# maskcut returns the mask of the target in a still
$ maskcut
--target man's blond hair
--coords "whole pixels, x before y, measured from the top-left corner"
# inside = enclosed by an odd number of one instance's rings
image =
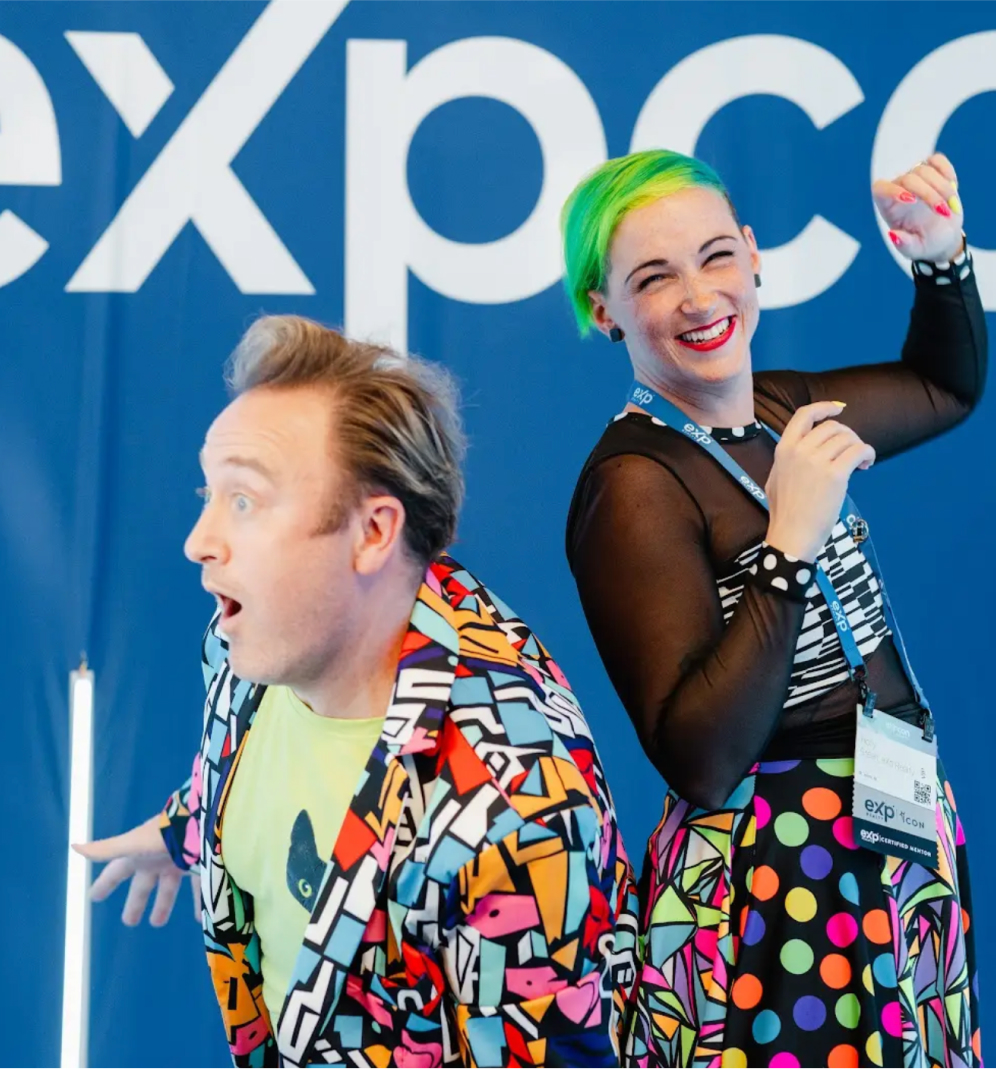
[[[452,376],[441,366],[373,344],[353,341],[313,320],[291,315],[261,317],[249,327],[229,361],[227,382],[236,395],[255,388],[288,388],[311,385],[328,386],[334,408],[335,450],[348,480],[331,510],[324,530],[338,530],[365,494],[387,493],[400,499],[405,511],[404,539],[410,555],[423,567],[448,546],[454,537],[464,489],[461,465],[466,447],[458,413],[458,391]]]

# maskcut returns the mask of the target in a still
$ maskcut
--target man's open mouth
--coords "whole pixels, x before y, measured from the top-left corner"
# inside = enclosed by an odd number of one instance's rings
[[[241,611],[242,607],[241,603],[234,599],[224,595],[219,594],[217,595],[221,610],[221,620],[223,623],[229,621]]]
[[[697,351],[707,351],[717,348],[725,343],[733,334],[736,323],[737,316],[727,316],[705,327],[680,334],[676,337],[682,344]]]

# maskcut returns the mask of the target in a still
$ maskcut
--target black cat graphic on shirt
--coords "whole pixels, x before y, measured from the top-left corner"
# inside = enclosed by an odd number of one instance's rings
[[[287,887],[293,896],[311,915],[316,899],[326,867],[326,861],[321,858],[318,852],[313,828],[308,812],[303,809],[298,815],[292,828],[286,870]]]

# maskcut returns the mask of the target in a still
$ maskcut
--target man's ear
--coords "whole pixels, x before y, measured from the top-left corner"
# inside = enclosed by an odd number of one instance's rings
[[[404,506],[396,497],[388,495],[366,497],[357,508],[355,517],[354,568],[359,575],[373,576],[383,568],[399,551],[403,551],[404,529],[406,517]]]

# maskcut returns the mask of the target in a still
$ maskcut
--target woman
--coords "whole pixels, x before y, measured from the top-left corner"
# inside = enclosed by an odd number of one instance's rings
[[[757,323],[761,265],[753,232],[740,224],[720,178],[700,160],[653,150],[608,162],[577,186],[563,212],[568,285],[582,333],[593,326],[627,347],[636,380],[624,412],[611,422],[582,470],[568,519],[568,555],[592,634],[647,754],[670,786],[640,884],[645,952],[628,1052],[630,1064],[723,1066],[977,1065],[981,1062],[964,837],[941,764],[891,784],[882,780],[893,743],[918,762],[934,750],[932,718],[902,652],[864,522],[846,495],[851,472],[926,441],[966,418],[981,396],[985,374],[986,326],[961,229],[963,214],[954,169],[940,153],[892,182],[876,181],[872,192],[898,250],[914,262],[915,302],[902,360],[820,373],[752,372],[750,345]],[[927,817],[909,839],[896,831],[897,807],[882,786],[906,798],[899,811]],[[855,777],[857,733],[871,750]],[[851,808],[856,781],[861,833],[858,846]]]

